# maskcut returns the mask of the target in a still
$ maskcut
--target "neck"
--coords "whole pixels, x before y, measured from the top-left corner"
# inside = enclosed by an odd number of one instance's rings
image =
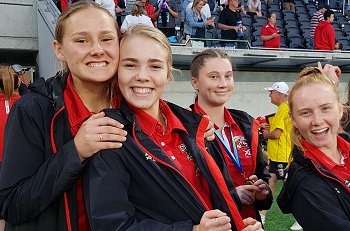
[[[73,82],[72,84],[74,89],[81,99],[86,107],[92,112],[99,112],[104,109],[110,107],[110,96],[107,84],[96,85],[94,84],[88,84],[88,87],[85,83],[84,85],[80,83]]]
[[[224,113],[224,104],[217,106],[211,106],[204,103],[199,101],[198,99],[198,103],[199,105],[205,112],[210,118],[210,119],[215,125],[219,127],[219,131],[221,131],[222,128],[225,124]]]
[[[320,149],[323,153],[331,159],[337,164],[340,164],[341,162],[341,157],[342,155],[337,146],[337,141],[334,141],[335,145],[332,146],[332,147]]]

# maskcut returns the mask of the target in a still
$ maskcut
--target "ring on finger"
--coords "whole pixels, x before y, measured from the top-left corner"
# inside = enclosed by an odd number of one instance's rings
[[[100,142],[103,142],[103,137],[101,133],[99,135]]]

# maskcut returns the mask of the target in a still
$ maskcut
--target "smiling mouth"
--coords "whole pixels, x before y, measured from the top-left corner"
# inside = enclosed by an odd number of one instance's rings
[[[137,93],[140,94],[147,94],[152,92],[152,89],[150,88],[145,88],[133,87],[132,90]]]
[[[91,62],[87,64],[89,65],[87,66],[92,67],[103,67],[107,65],[107,62]]]
[[[311,133],[316,135],[319,134],[327,132],[329,129],[330,128],[322,128],[324,129],[312,130]]]

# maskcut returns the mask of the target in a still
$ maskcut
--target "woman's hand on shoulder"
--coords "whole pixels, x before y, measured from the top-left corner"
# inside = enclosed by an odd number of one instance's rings
[[[79,130],[74,138],[74,142],[81,161],[82,161],[90,157],[97,152],[104,149],[109,149],[118,148],[122,147],[122,144],[126,139],[127,132],[123,130],[124,125],[113,119],[105,116],[105,112],[101,112],[93,115],[83,123]]]
[[[225,213],[217,209],[215,210],[206,211],[203,215],[200,221],[200,224],[193,226],[193,231],[214,231],[216,230],[229,231],[231,230],[231,226],[230,222],[231,220],[229,216]]]

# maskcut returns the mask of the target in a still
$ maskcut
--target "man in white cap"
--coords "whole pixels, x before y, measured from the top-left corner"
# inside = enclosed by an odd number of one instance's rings
[[[271,99],[271,103],[279,107],[278,108],[277,111],[273,117],[269,119],[269,124],[265,126],[263,132],[264,138],[268,138],[268,145],[267,149],[269,162],[269,169],[271,177],[269,181],[269,185],[274,196],[275,191],[275,187],[278,180],[284,180],[286,176],[286,169],[288,162],[291,149],[290,133],[291,127],[291,120],[289,116],[289,110],[287,102],[287,98],[289,89],[288,85],[284,82],[276,82],[270,87],[264,89],[269,92],[269,96]],[[262,219],[263,219],[267,211],[262,211]]]

